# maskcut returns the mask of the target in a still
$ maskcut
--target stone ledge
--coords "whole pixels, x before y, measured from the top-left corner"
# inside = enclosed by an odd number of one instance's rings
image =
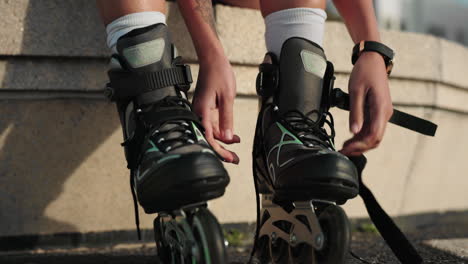
[[[468,68],[468,49],[458,44],[423,34],[391,31],[382,31],[382,40],[396,51],[396,60],[393,77],[441,82],[468,89],[468,78],[465,77],[465,73]],[[259,11],[219,5],[216,8],[218,32],[225,48],[227,54],[231,61],[238,64],[257,65],[261,62],[266,51],[264,40],[264,23]],[[350,73],[352,66],[350,61],[351,51],[353,44],[345,27],[342,23],[334,22],[327,22],[324,43],[324,48],[327,52],[328,59],[334,63],[336,71],[344,73]],[[234,17],[237,23],[231,23]]]
[[[11,57],[6,59],[0,59],[0,92],[6,90],[40,90],[45,91],[49,90],[70,91],[102,91],[108,81],[107,74],[107,59],[97,59],[43,58],[33,58]]]
[[[8,1],[2,0],[0,4],[1,11],[0,22],[3,26],[0,30],[0,34],[9,38],[0,38],[0,55],[17,56],[44,56],[108,58],[109,52],[105,45],[105,32],[93,2],[84,0],[52,0],[45,3],[29,0]],[[462,88],[468,89],[468,78],[464,77],[468,66],[468,49],[452,42],[421,34],[382,31],[383,41],[393,47],[397,53],[395,70],[392,76],[400,78],[424,80],[444,83]],[[218,33],[232,64],[256,66],[261,62],[265,52],[263,19],[259,11],[219,5],[215,6]],[[334,63],[338,72],[349,73],[352,67],[350,61],[350,50],[353,45],[344,25],[336,22],[328,22],[324,45],[330,60]],[[188,32],[175,3],[168,3],[168,21],[175,43],[181,54],[187,61],[195,62],[197,57]]]
[[[43,56],[108,58],[110,54],[105,41],[105,29],[100,19],[94,1],[82,0],[50,0],[45,2],[29,0],[18,0],[12,1],[0,0],[0,36],[8,36],[8,38],[0,38],[0,55],[15,56]],[[196,55],[188,32],[181,16],[175,3],[167,3],[168,21],[174,40],[182,56],[191,61],[196,61]]]
[[[65,100],[36,100],[31,101],[19,100],[2,100],[0,106],[2,117],[0,124],[0,176],[0,207],[4,209],[0,213],[3,225],[0,229],[0,236],[28,234],[46,234],[62,232],[96,232],[132,229],[134,225],[131,196],[128,187],[128,173],[120,144],[122,140],[121,129],[113,104],[103,101],[69,99]],[[401,110],[429,119],[440,125],[437,137],[429,138],[392,125],[388,126],[385,139],[379,148],[368,154],[369,164],[365,171],[364,179],[387,211],[393,215],[466,209],[467,192],[465,187],[468,179],[461,177],[460,171],[468,171],[468,164],[464,162],[468,141],[464,135],[468,128],[467,115],[419,107],[402,107]],[[210,207],[222,223],[251,222],[255,220],[254,191],[251,172],[251,147],[258,101],[254,98],[239,98],[235,103],[235,131],[242,139],[242,143],[228,147],[238,153],[241,159],[241,165],[226,165],[232,181],[224,197],[210,202]],[[348,136],[348,113],[334,108],[335,126],[337,133],[336,144],[339,149]],[[367,216],[361,199],[354,199],[346,204],[346,213],[352,217]],[[151,228],[153,216],[142,215],[142,228]]]
[[[107,76],[107,59],[84,59],[70,58],[55,59],[51,58],[33,59],[17,57],[0,60],[0,80],[4,80],[0,84],[0,93],[24,91],[24,98],[41,91],[46,92],[88,92],[93,93],[102,92],[105,85],[108,81]],[[390,84],[394,104],[433,107],[459,112],[468,113],[468,91],[463,89],[440,83],[425,81],[398,79],[390,79]],[[238,96],[256,96],[255,83],[258,67],[238,65],[234,65],[233,68],[236,78]],[[347,89],[349,75],[338,73],[335,87],[339,87],[345,90]],[[195,89],[199,67],[196,63],[191,65],[194,81],[191,91]]]
[[[0,15],[0,36],[9,36],[0,38],[0,55],[7,55],[38,56],[73,56],[96,57],[108,56],[108,52],[105,46],[105,32],[97,13],[95,5],[95,1],[77,0],[54,0],[50,1],[16,0],[14,1],[0,0]]]

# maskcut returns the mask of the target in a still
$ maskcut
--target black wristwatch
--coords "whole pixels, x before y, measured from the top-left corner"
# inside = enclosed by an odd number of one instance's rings
[[[379,53],[383,58],[384,59],[387,71],[387,73],[389,76],[393,68],[394,58],[395,54],[394,51],[387,46],[381,43],[373,41],[361,41],[355,45],[353,49],[352,58],[352,64],[354,65],[358,59],[362,52],[371,51]]]

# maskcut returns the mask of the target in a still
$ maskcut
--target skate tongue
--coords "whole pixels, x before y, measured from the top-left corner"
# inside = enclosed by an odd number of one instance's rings
[[[322,48],[310,41],[300,38],[291,38],[286,41],[282,47],[280,59],[280,80],[278,96],[277,100],[279,108],[280,114],[284,114],[293,110],[297,110],[310,118],[314,121],[317,120],[318,114],[310,114],[313,110],[320,111],[325,72],[327,65],[326,58]]]
[[[133,30],[120,38],[117,43],[117,50],[122,64],[123,69],[133,72],[149,72],[158,71],[172,67],[173,55],[172,43],[166,25],[162,24],[157,24],[147,27]],[[175,88],[171,86],[153,91],[140,96],[143,104],[146,102],[158,101],[168,96],[179,96]]]
[[[172,59],[171,41],[167,31],[167,26],[163,24],[159,24],[137,29],[136,29],[128,33],[120,38],[117,43],[117,49],[119,56],[124,62],[126,70],[137,72],[152,71],[156,71],[171,67]]]

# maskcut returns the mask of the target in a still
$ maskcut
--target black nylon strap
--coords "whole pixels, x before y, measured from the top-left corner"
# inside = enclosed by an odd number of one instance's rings
[[[158,89],[171,86],[178,86],[182,88],[188,87],[192,82],[190,67],[187,65],[183,65],[152,72],[135,72],[113,71],[109,71],[110,82],[108,86],[109,96],[112,101],[119,99],[125,99],[132,98],[147,92]]]
[[[362,181],[362,172],[366,164],[367,160],[364,155],[362,155],[355,157],[349,157],[350,159],[355,165],[358,171],[360,188],[359,193],[365,204],[369,216],[383,238],[396,256],[402,264],[418,264],[423,263],[423,259],[394,222],[383,209],[377,201],[372,193]]]
[[[437,125],[429,121],[409,114],[395,109],[394,110],[393,114],[389,121],[391,123],[425,135],[431,136],[435,135],[437,129]],[[349,95],[338,88],[334,88],[332,94],[332,106],[336,106],[341,109],[349,111],[350,110]]]
[[[429,121],[419,118],[398,110],[394,109],[393,114],[389,121],[390,122],[414,131],[416,131],[422,134],[430,136],[434,136],[437,129],[437,125]]]

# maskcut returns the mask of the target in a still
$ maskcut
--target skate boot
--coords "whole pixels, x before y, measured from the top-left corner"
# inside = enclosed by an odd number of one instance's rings
[[[344,263],[350,241],[350,232],[348,220],[345,213],[337,204],[342,204],[358,194],[358,175],[354,164],[346,157],[335,150],[333,118],[328,111],[330,107],[330,95],[333,85],[333,65],[327,61],[322,49],[310,41],[299,38],[291,38],[283,44],[279,62],[273,54],[266,55],[257,78],[257,92],[260,96],[261,105],[256,127],[253,152],[253,170],[257,194],[257,205],[259,207],[258,194],[262,194],[261,209],[258,216],[256,240],[253,255],[253,263]]]
[[[134,30],[120,38],[117,43],[117,54],[112,56],[108,92],[111,99],[116,102],[122,125],[125,140],[123,144],[131,176],[131,184],[134,201],[138,201],[146,213],[159,213],[154,222],[155,236],[159,256],[163,263],[226,263],[226,256],[223,234],[217,220],[207,209],[206,202],[223,195],[229,182],[229,177],[219,158],[204,137],[202,125],[198,117],[193,113],[186,94],[192,81],[189,66],[181,63],[181,58],[177,56],[175,47],[171,43],[170,37],[164,24],[159,24],[148,27]],[[138,211],[136,211],[137,223],[138,227]]]

